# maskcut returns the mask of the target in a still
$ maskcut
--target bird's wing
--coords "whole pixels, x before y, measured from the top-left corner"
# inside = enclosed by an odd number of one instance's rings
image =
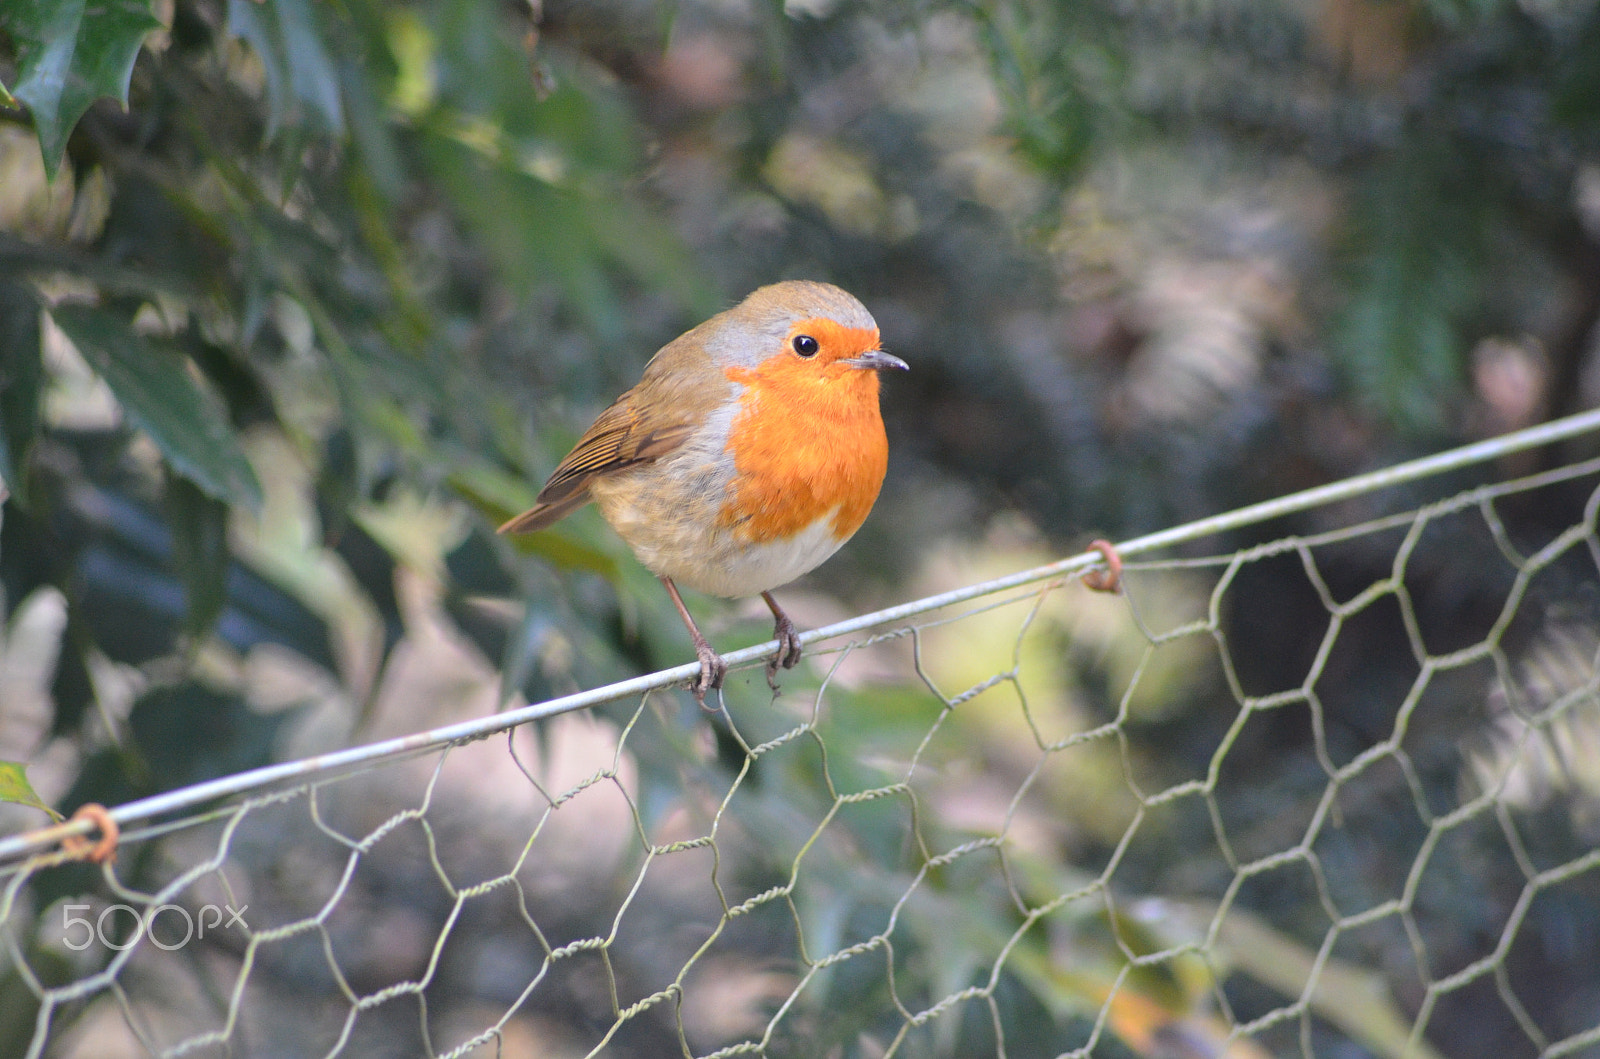
[[[663,457],[682,445],[720,402],[727,398],[729,383],[711,370],[708,357],[703,367],[696,358],[685,364],[684,350],[675,350],[676,343],[667,346],[647,367],[643,380],[604,410],[555,470],[540,492],[533,507],[499,527],[500,533],[520,533],[544,529],[589,500],[588,486],[598,478],[616,474]]]
[[[596,478],[612,475],[662,457],[679,447],[692,433],[693,425],[683,422],[662,422],[662,417],[643,415],[631,403],[632,390],[604,411],[557,467],[538,495],[534,506],[501,526],[500,533],[525,533],[545,528],[589,500],[588,487]]]

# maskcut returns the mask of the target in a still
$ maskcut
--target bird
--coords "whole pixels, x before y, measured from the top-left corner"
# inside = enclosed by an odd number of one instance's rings
[[[877,498],[887,471],[888,445],[880,408],[880,370],[909,370],[906,362],[882,349],[878,324],[860,301],[839,287],[818,281],[790,280],[766,285],[662,347],[648,363],[639,381],[604,410],[555,468],[530,508],[498,527],[503,535],[542,530],[590,501],[638,558],[663,584],[694,643],[701,671],[689,688],[703,705],[705,693],[721,687],[728,667],[696,625],[677,586],[728,599],[760,595],[773,615],[777,649],[766,670],[774,690],[778,667],[792,668],[802,657],[798,629],[771,594],[828,559],[861,527]]]

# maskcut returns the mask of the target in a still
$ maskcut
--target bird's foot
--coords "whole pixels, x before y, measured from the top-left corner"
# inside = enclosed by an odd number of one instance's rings
[[[800,661],[802,649],[797,626],[777,604],[768,593],[762,593],[775,617],[774,637],[778,643],[778,649],[766,666],[766,674],[769,687],[774,691],[779,690],[776,680],[778,668],[791,669]]]
[[[686,608],[674,583],[668,576],[659,577],[692,637],[700,667],[700,676],[686,685],[701,707],[709,710],[705,698],[707,693],[721,688],[728,668],[724,660],[715,652],[701,632]]]
[[[697,637],[695,645],[700,667],[700,676],[689,684],[689,689],[702,708],[713,709],[706,704],[705,696],[710,692],[721,688],[727,671],[727,665],[705,639]]]

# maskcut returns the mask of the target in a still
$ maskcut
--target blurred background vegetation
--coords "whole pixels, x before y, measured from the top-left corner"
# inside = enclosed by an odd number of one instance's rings
[[[453,708],[488,710],[687,661],[689,648],[665,598],[591,511],[525,541],[498,540],[491,527],[523,506],[579,432],[663,342],[762,283],[799,276],[832,280],[861,297],[912,371],[885,386],[892,470],[876,512],[855,542],[794,592],[811,624],[1107,537],[1126,537],[1594,405],[1600,396],[1600,6],[1588,0],[790,0],[441,0],[435,3],[289,0],[21,0],[0,12],[0,314],[0,573],[8,622],[0,758],[30,762],[34,786],[61,808],[128,799],[281,758],[448,720],[438,686],[408,715],[385,714],[409,641],[442,634],[498,676],[495,693]],[[1239,579],[1226,619],[1247,690],[1294,685],[1326,627],[1327,615],[1293,562]],[[1396,620],[1374,620],[1328,693],[1342,760],[1381,735],[1416,668]],[[1199,675],[1140,739],[1179,776],[1232,716],[1223,680]],[[1424,571],[1424,606],[1480,636],[1510,576],[1478,567],[1475,538]],[[1563,1018],[1594,1023],[1600,980],[1570,969],[1597,949],[1593,905],[1560,921],[1584,939],[1541,949]],[[1466,1001],[1433,1034],[1448,1054],[1520,1054],[1514,1019]],[[1556,609],[1583,628],[1596,607],[1592,569],[1573,573],[1529,607],[1527,643]],[[1289,776],[1312,760],[1305,730],[1254,732],[1242,756]],[[1584,497],[1559,495],[1506,515],[1519,540],[1570,524]],[[758,612],[697,600],[724,646],[761,638]],[[1462,872],[1456,897],[1467,908],[1514,901],[1519,880]],[[1546,812],[1552,850],[1591,846],[1594,814]],[[1385,573],[1388,557],[1348,549],[1330,576],[1356,586]],[[1447,748],[1489,723],[1483,690],[1436,735]],[[1120,834],[1111,808],[1061,852],[1065,863]],[[1450,750],[1423,782],[1455,790],[1467,758]],[[1378,849],[1350,852],[1352,874],[1403,871]],[[1240,792],[1240,818],[1268,824],[1275,809]]]

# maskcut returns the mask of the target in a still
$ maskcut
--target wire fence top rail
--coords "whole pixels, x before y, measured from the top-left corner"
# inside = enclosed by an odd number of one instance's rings
[[[109,814],[120,827],[205,805],[216,800],[284,785],[332,778],[366,766],[404,759],[456,744],[481,739],[527,723],[685,683],[699,674],[699,663],[688,663],[608,685],[441,727],[233,774],[112,807]],[[1484,463],[1502,457],[1600,431],[1600,408],[1134,538],[1116,546],[1122,557],[1141,555]],[[1002,592],[1086,571],[1104,561],[1098,553],[1091,551],[802,632],[800,639],[806,644],[830,640]],[[77,819],[0,839],[0,869],[58,845],[64,838],[88,834],[94,827],[88,820]],[[777,642],[770,641],[723,654],[731,669],[765,659],[777,650]],[[1600,469],[1600,459],[1562,468],[1552,481]],[[1550,477],[1539,474],[1524,482]]]

